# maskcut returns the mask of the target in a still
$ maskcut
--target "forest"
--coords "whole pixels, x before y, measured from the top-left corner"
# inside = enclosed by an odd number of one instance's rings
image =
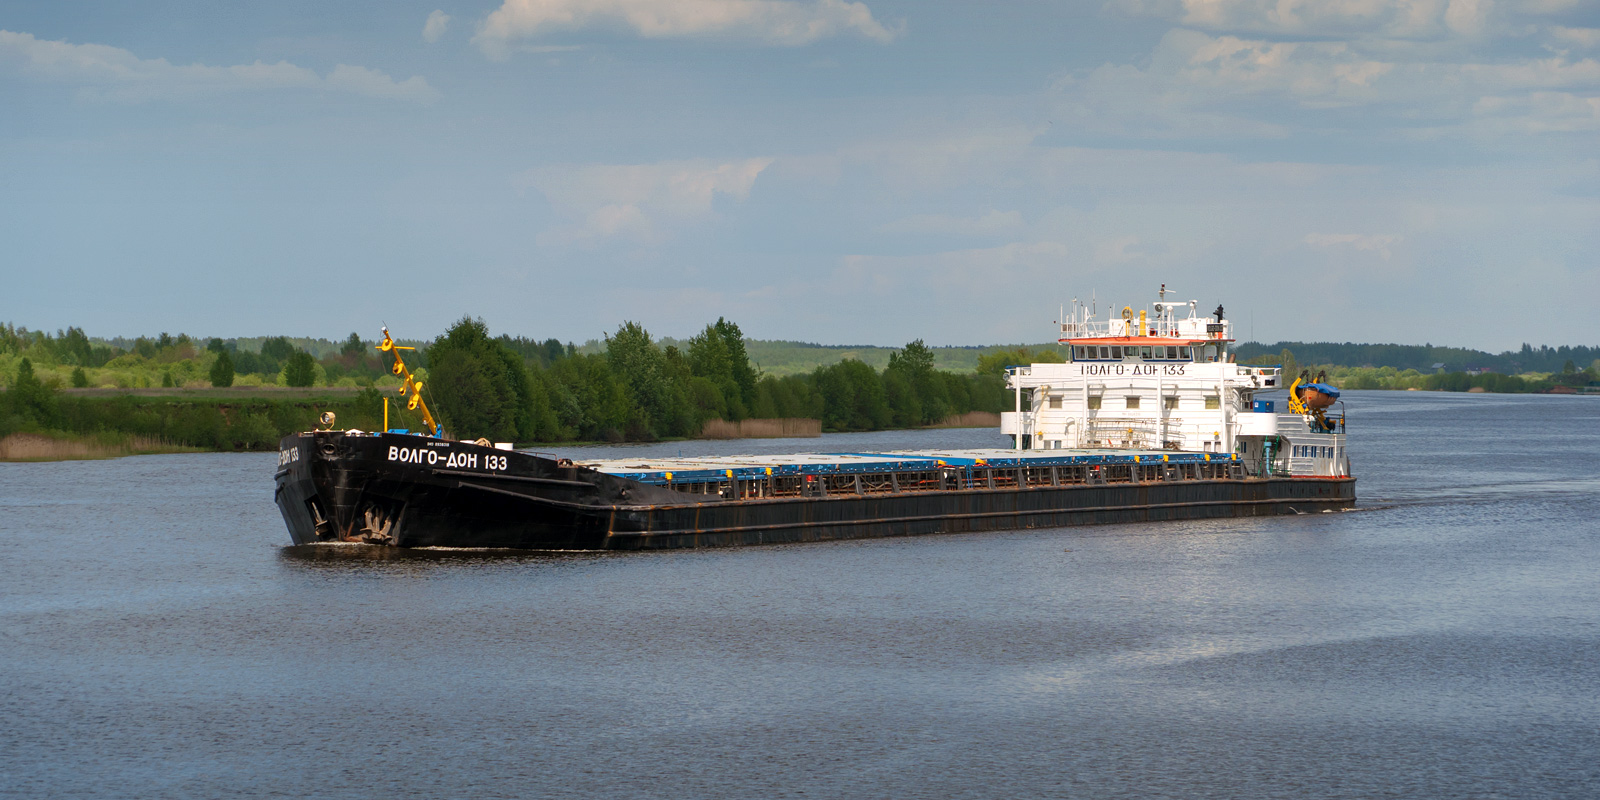
[[[1580,371],[1600,359],[1600,347],[1579,346],[1537,347],[1524,343],[1519,350],[1493,354],[1485,351],[1428,344],[1416,345],[1307,342],[1279,342],[1271,345],[1245,341],[1234,348],[1239,360],[1257,362],[1263,357],[1275,357],[1285,350],[1292,352],[1303,363],[1358,368],[1390,368],[1398,372],[1413,370],[1419,373],[1454,372],[1491,372],[1507,375],[1560,373],[1570,364]]]
[[[798,417],[820,419],[826,431],[850,431],[931,425],[970,411],[997,411],[1009,406],[1002,375],[1004,364],[1060,359],[1053,351],[989,349],[975,371],[959,373],[937,369],[934,351],[918,339],[891,353],[881,371],[853,358],[782,376],[764,374],[750,360],[745,339],[737,324],[722,318],[681,344],[658,342],[638,323],[625,322],[597,349],[490,333],[484,321],[465,317],[436,339],[403,353],[424,385],[424,397],[452,436],[527,443],[574,441],[645,441],[696,435],[708,420]],[[80,435],[121,431],[161,437],[176,444],[221,449],[262,447],[271,436],[305,428],[312,403],[271,396],[268,387],[321,387],[350,393],[328,399],[370,429],[380,424],[384,395],[400,385],[372,343],[353,333],[336,347],[324,340],[261,339],[251,351],[235,341],[162,335],[115,342],[92,341],[77,327],[51,334],[0,324],[0,379],[10,387],[0,411],[0,436],[19,431],[58,431]],[[129,421],[104,410],[125,393],[94,394],[92,389],[198,388],[222,391],[238,386],[263,390],[246,396],[175,392],[171,398],[118,399]],[[398,403],[390,403],[391,426],[421,428],[420,420]],[[150,415],[164,403],[187,409],[156,424]],[[241,415],[230,413],[240,404],[254,406]],[[247,429],[230,416],[250,419]]]

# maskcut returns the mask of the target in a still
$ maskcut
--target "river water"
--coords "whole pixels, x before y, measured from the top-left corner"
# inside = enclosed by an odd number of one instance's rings
[[[129,797],[1020,798],[1597,797],[1600,781],[1600,399],[1571,397],[1349,392],[1351,446],[1363,511],[1254,520],[1123,525],[670,553],[547,556],[386,551],[354,546],[292,547],[271,498],[275,454],[174,455],[46,464],[0,464],[0,797]],[[915,431],[762,442],[689,443],[565,452],[731,452],[999,445],[993,431]]]

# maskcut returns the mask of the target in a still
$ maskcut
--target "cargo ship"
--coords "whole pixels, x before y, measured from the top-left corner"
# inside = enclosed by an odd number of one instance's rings
[[[275,497],[294,543],[352,542],[399,547],[496,548],[539,550],[636,550],[784,543],[1112,523],[1297,514],[1348,509],[1356,504],[1339,389],[1303,373],[1285,387],[1280,367],[1237,364],[1228,349],[1231,327],[1221,307],[1202,317],[1193,302],[1168,302],[1165,286],[1150,309],[1107,314],[1077,301],[1058,323],[1062,362],[1009,366],[1005,376],[1015,407],[1000,417],[1006,448],[711,457],[580,460],[512,449],[511,444],[450,439],[423,400],[422,391],[386,330],[380,349],[391,356],[406,402],[425,419],[426,432],[335,430],[332,415],[323,415],[324,426],[280,441]],[[1287,390],[1284,410],[1257,396]]]

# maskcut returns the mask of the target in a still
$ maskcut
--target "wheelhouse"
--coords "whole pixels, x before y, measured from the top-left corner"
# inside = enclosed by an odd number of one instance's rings
[[[1217,340],[1160,340],[1147,337],[1084,339],[1069,340],[1068,353],[1072,362],[1143,362],[1166,363],[1215,363],[1227,360],[1226,342]]]

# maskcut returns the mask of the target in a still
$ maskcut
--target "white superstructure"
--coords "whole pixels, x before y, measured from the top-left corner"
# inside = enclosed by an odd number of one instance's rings
[[[1197,302],[1169,302],[1165,285],[1149,311],[1124,307],[1118,317],[1099,321],[1094,310],[1076,302],[1058,330],[1066,363],[1037,363],[1007,368],[1007,385],[1015,394],[1015,411],[1002,413],[1002,433],[1012,436],[1015,450],[1111,448],[1209,453],[1243,462],[1249,474],[1348,476],[1350,462],[1345,452],[1343,413],[1334,416],[1291,399],[1301,395],[1300,381],[1287,388],[1279,366],[1239,365],[1228,351],[1232,327],[1219,306],[1210,318],[1197,315]],[[1254,399],[1257,393],[1273,392],[1292,387],[1290,402]],[[1277,413],[1276,405],[1291,405],[1296,413]]]

